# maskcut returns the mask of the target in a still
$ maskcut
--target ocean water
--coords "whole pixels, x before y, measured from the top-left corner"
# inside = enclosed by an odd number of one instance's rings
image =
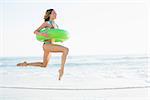
[[[61,55],[59,56],[52,56],[49,63],[48,67],[44,68],[30,66],[26,67],[17,67],[16,64],[24,61],[31,62],[37,62],[42,61],[42,57],[0,57],[0,89],[2,90],[0,94],[0,99],[5,100],[17,100],[22,99],[21,96],[24,96],[24,91],[28,91],[29,93],[35,91],[31,89],[54,89],[55,90],[72,89],[85,90],[88,92],[70,92],[63,95],[53,94],[54,92],[50,94],[52,98],[47,100],[63,100],[57,96],[70,100],[114,100],[107,98],[112,96],[117,100],[121,100],[116,98],[126,96],[122,94],[118,94],[122,92],[114,93],[112,92],[103,94],[104,92],[99,95],[100,91],[94,94],[87,90],[97,89],[102,90],[109,89],[113,91],[113,89],[134,88],[144,88],[150,86],[150,64],[149,66],[150,59],[148,56],[134,55],[121,55],[123,56],[115,55],[107,55],[79,56],[68,56],[65,66],[65,71],[61,81],[58,81],[58,71],[60,67],[61,61]],[[33,98],[25,98],[22,100],[42,100],[40,98],[41,96],[42,99],[43,95],[36,98],[36,94],[33,94]],[[142,96],[141,100],[148,100],[143,98],[148,96],[147,90],[142,90]],[[13,90],[18,87],[30,89],[31,90]],[[13,96],[19,93],[23,93],[19,96]],[[74,96],[75,99],[69,99]],[[86,94],[90,94],[88,98]],[[135,97],[134,94],[131,98]],[[25,96],[30,96],[29,94]],[[47,97],[44,95],[45,99]],[[10,93],[14,93],[13,95]],[[41,92],[37,92],[39,93],[41,94]],[[67,94],[67,98],[65,98]],[[130,96],[127,100],[129,100]],[[140,99],[135,98],[138,100]],[[127,93],[128,94],[129,90]]]
[[[116,78],[121,79],[125,79],[140,80],[146,83],[149,83],[150,80],[149,79],[148,74],[150,66],[149,67],[150,58],[147,56],[109,56],[95,55],[93,56],[68,56],[65,66],[65,71],[64,78],[67,79],[67,77],[72,80],[86,80],[90,79],[94,80],[107,79],[114,79]],[[59,73],[57,73],[57,72],[60,67],[61,61],[61,55],[59,56],[52,56],[50,59],[49,66],[48,64],[47,68],[33,67],[32,66],[26,67],[17,67],[16,64],[24,61],[31,62],[38,62],[42,61],[42,57],[1,57],[0,60],[0,76],[4,78],[6,76],[9,74],[15,74],[20,71],[28,76],[28,74],[39,74],[39,78],[43,75],[48,76],[53,79],[57,78],[55,77],[54,76]]]

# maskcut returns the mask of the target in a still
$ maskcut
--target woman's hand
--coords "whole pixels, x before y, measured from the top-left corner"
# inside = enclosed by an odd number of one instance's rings
[[[46,37],[48,37],[48,34],[44,33],[42,33],[39,35]]]

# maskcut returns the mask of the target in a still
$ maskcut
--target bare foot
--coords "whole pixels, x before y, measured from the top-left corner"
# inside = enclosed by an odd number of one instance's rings
[[[27,66],[28,65],[27,62],[22,62],[24,63],[18,63],[17,66]]]
[[[59,78],[57,79],[61,80],[61,76],[62,77],[64,72],[63,69],[59,69]]]

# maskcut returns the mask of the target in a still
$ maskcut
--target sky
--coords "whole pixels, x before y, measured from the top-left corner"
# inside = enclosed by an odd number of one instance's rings
[[[97,1],[87,0],[54,0],[49,1],[47,0],[39,0],[38,2],[35,0],[20,1],[18,0],[1,0],[0,5],[1,8],[0,13],[3,16],[0,16],[0,30],[1,28],[0,35],[0,56],[43,56],[43,51],[42,47],[43,43],[36,40],[35,35],[33,32],[44,22],[43,18],[46,10],[52,8],[57,12],[57,17],[56,22],[59,26],[59,28],[67,30],[70,34],[70,39],[63,43],[63,45],[69,48],[69,54],[72,55],[129,55],[141,55],[150,54],[148,45],[150,42],[148,39],[149,37],[148,33],[150,32],[149,21],[150,23],[149,16],[149,4],[148,0],[101,0]]]

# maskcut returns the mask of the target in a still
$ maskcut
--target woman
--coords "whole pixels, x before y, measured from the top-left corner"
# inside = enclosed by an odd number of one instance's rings
[[[17,64],[17,66],[34,66],[43,67],[47,67],[49,61],[50,53],[53,52],[62,52],[61,68],[59,70],[59,75],[58,79],[61,80],[61,78],[63,75],[64,71],[64,67],[66,59],[69,49],[63,46],[55,44],[53,44],[55,40],[53,39],[45,41],[44,40],[43,49],[44,53],[43,58],[43,62],[37,62],[29,63],[25,62]],[[34,31],[34,34],[41,35],[47,37],[49,36],[45,33],[40,33],[39,30],[41,30],[43,28],[58,28],[57,24],[53,21],[55,20],[57,15],[54,9],[48,9],[45,14],[44,18],[45,22],[38,28]]]

